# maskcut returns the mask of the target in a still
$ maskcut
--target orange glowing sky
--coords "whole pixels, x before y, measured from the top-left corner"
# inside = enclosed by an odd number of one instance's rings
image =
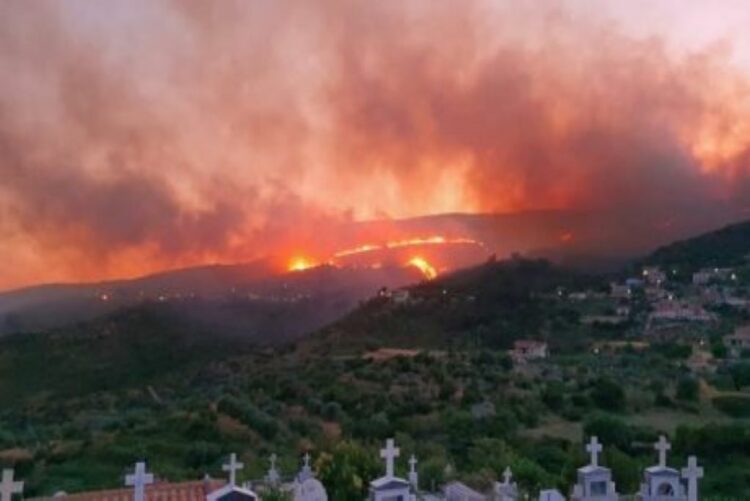
[[[40,282],[111,278],[207,262],[233,262],[279,252],[290,258],[301,249],[324,245],[327,255],[339,248],[335,229],[351,221],[453,212],[505,212],[538,209],[635,211],[660,220],[720,203],[744,211],[750,200],[750,33],[750,5],[740,0],[718,0],[714,2],[585,0],[436,2],[304,1],[103,0],[7,0],[0,4],[0,257],[0,289]]]

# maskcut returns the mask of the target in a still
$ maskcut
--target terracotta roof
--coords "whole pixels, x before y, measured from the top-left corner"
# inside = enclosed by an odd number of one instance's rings
[[[225,480],[212,480],[191,481],[175,483],[167,482],[158,482],[145,487],[145,501],[205,501],[207,494],[221,488],[226,484]],[[61,501],[133,501],[133,488],[122,488],[118,489],[75,493],[37,499]]]

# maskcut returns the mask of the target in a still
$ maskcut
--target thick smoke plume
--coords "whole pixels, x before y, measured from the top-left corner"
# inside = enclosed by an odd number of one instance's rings
[[[731,50],[722,45],[691,52],[676,50],[663,38],[636,38],[616,24],[598,21],[559,1],[542,8],[538,2],[285,2],[195,1],[69,2],[9,0],[0,4],[0,219],[1,257],[0,288],[41,281],[104,278],[205,262],[246,260],[270,253],[289,254],[305,248],[328,252],[340,244],[351,221],[450,212],[505,212],[547,209],[600,213],[612,219],[645,220],[655,228],[712,214],[717,222],[743,216],[750,190],[750,79],[730,63]]]

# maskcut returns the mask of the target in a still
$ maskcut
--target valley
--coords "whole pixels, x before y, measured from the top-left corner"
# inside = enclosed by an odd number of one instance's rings
[[[0,462],[13,465],[26,480],[29,496],[118,486],[122,466],[143,457],[166,479],[173,481],[220,474],[221,461],[232,450],[247,464],[241,478],[262,478],[270,453],[278,454],[281,471],[294,471],[300,454],[310,450],[319,477],[335,500],[363,494],[353,478],[343,478],[329,465],[365,454],[374,462],[355,463],[362,474],[377,468],[375,451],[386,437],[396,437],[404,452],[423,458],[418,467],[424,486],[456,479],[481,490],[509,464],[521,489],[531,492],[547,485],[566,490],[584,457],[580,442],[593,433],[608,445],[603,457],[623,492],[636,489],[640,470],[652,462],[652,444],[662,432],[671,438],[675,457],[697,453],[708,472],[700,487],[704,496],[737,496],[749,489],[750,443],[750,365],[746,352],[728,353],[726,337],[750,322],[750,311],[735,299],[748,297],[746,263],[726,256],[728,273],[713,272],[711,257],[701,257],[702,242],[681,244],[680,260],[689,263],[672,274],[662,250],[618,273],[588,274],[533,259],[494,260],[401,289],[383,288],[343,317],[296,341],[258,344],[240,336],[224,336],[174,311],[174,303],[145,302],[71,327],[44,332],[13,335],[0,339]],[[710,319],[671,316],[655,321],[666,301],[701,304]],[[721,232],[707,238],[726,250]]]

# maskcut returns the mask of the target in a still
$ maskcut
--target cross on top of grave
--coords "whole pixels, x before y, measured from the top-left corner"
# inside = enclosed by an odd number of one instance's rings
[[[387,439],[386,443],[386,447],[380,450],[381,458],[385,459],[386,463],[386,477],[394,477],[394,463],[395,459],[400,455],[400,449],[395,447],[394,439]]]
[[[231,453],[229,457],[229,462],[222,465],[222,470],[229,472],[229,481],[230,485],[235,486],[236,484],[236,472],[244,468],[244,464],[237,461],[236,453]]]
[[[509,467],[506,467],[503,473],[504,485],[510,485],[512,478],[512,473]]]
[[[144,501],[145,497],[145,486],[153,483],[154,479],[153,474],[147,473],[145,462],[137,462],[133,474],[128,474],[125,479],[126,486],[134,487],[134,501]]]
[[[667,451],[671,450],[671,445],[666,439],[664,435],[661,435],[658,442],[654,445],[654,449],[658,451],[659,455],[659,467],[666,467],[667,463]]]
[[[269,458],[270,466],[267,477],[269,483],[276,485],[280,480],[280,475],[276,467],[276,462],[278,458],[276,454],[273,452]]]
[[[589,444],[586,445],[586,451],[591,454],[591,466],[598,466],[598,457],[599,453],[601,453],[603,449],[602,445],[598,442],[598,438],[596,436],[592,436],[590,440]]]
[[[2,473],[2,479],[0,482],[0,501],[11,501],[12,495],[15,493],[22,493],[24,484],[22,481],[14,481],[13,477],[14,473],[14,469],[4,469]]]

